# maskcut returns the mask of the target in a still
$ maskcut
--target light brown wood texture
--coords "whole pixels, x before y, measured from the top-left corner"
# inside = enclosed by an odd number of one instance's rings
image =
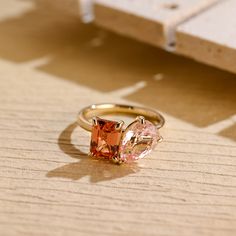
[[[5,10],[0,22],[0,202],[0,235],[8,236],[47,235],[111,235],[220,236],[234,236],[236,232],[236,103],[236,76],[168,53],[147,45],[101,30],[93,25],[85,25],[79,22],[76,11],[76,2],[70,1],[67,11],[60,1],[34,0],[26,8],[23,1],[18,1],[13,15],[13,9]],[[103,161],[92,160],[85,154],[89,147],[89,133],[76,126],[76,116],[78,111],[86,105],[100,102],[116,102],[146,106],[160,110],[166,117],[166,125],[161,131],[164,140],[149,157],[132,165],[117,166]],[[6,2],[0,1],[0,8]]]
[[[157,46],[169,49],[171,47],[175,44],[175,32],[176,26],[187,20],[197,14],[209,8],[220,0],[178,0],[174,1],[158,0],[120,0],[116,1],[104,0],[93,0],[94,8],[94,21],[98,25],[121,34],[126,35],[144,42]]]

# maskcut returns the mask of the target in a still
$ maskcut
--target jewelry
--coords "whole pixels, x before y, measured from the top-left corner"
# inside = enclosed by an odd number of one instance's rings
[[[153,110],[141,107],[126,105],[114,104],[94,104],[81,110],[78,115],[78,124],[87,131],[91,131],[91,135],[90,152],[91,156],[98,158],[103,158],[111,160],[116,163],[120,164],[126,162],[131,162],[144,157],[153,150],[158,142],[163,140],[158,131],[165,123],[164,117],[159,113]],[[100,118],[99,115],[120,114],[131,116],[137,116],[135,120],[125,128],[124,120],[119,122]]]

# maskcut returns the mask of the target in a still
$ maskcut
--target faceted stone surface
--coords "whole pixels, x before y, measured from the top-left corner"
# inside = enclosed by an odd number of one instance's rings
[[[154,124],[153,124],[149,121],[146,120],[143,125],[140,121],[137,120],[130,124],[126,129],[123,134],[121,142],[119,149],[119,160],[123,162],[131,162],[144,157],[154,149],[157,143],[160,138],[160,136]]]
[[[100,158],[112,159],[113,157],[118,155],[118,153],[119,145],[122,133],[122,130],[117,130],[116,127],[118,123],[119,122],[102,119],[97,117],[97,124],[92,126],[92,130],[90,147],[90,151],[91,155],[95,157]]]

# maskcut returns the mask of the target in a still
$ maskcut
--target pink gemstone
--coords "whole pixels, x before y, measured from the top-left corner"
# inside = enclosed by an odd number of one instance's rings
[[[102,119],[97,117],[96,120],[97,120],[97,124],[92,127],[91,141],[90,148],[91,155],[95,157],[103,157],[108,159],[112,159],[114,157],[118,155],[119,144],[121,139],[122,129],[116,129],[118,122]]]
[[[124,162],[130,162],[142,158],[152,151],[155,147],[157,143],[160,138],[160,136],[155,125],[150,122],[150,121],[145,120],[144,124],[138,120],[136,120],[127,127],[123,134],[119,149],[119,161]]]

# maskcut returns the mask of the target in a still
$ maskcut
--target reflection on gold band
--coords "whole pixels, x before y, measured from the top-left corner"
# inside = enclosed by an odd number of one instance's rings
[[[154,110],[143,107],[134,106],[119,104],[106,103],[102,104],[94,104],[90,106],[86,107],[79,112],[77,121],[80,126],[85,129],[89,131],[93,130],[92,129],[92,123],[90,120],[94,117],[103,115],[114,114],[121,114],[129,116],[143,116],[154,123],[158,129],[162,127],[164,125],[165,121],[164,117],[159,113]]]

